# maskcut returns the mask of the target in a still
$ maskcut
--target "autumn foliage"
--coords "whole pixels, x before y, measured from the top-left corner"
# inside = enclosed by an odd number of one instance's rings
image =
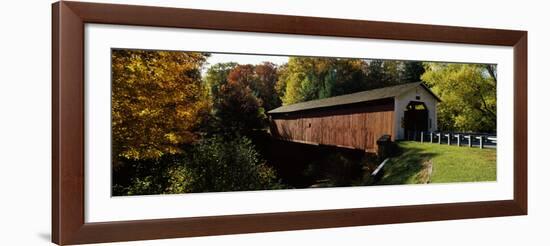
[[[239,64],[234,62],[213,64],[206,69],[209,53],[191,52],[132,50],[113,49],[112,54],[112,92],[111,96],[113,183],[113,195],[120,195],[229,191],[281,188],[281,183],[272,165],[259,151],[258,143],[254,141],[259,133],[268,136],[267,112],[284,104],[291,104],[404,83],[419,81],[421,77],[442,99],[438,114],[439,125],[447,129],[490,131],[496,129],[496,67],[484,65],[426,63],[412,61],[394,61],[342,58],[290,57],[287,63],[279,65],[268,62],[257,64]],[[339,167],[346,164],[341,158],[332,158]],[[334,178],[339,184],[344,181]]]
[[[149,51],[137,50],[112,50],[112,129],[113,195],[133,195],[192,192],[267,189],[276,184],[275,173],[260,157],[250,140],[244,135],[251,130],[265,127],[264,107],[276,107],[274,96],[266,86],[274,85],[276,69],[272,63],[260,66],[228,64],[217,72],[209,72],[214,78],[204,81],[200,72],[209,54],[193,52]]]
[[[112,125],[113,153],[115,158],[123,157],[127,159],[149,159],[158,158],[166,154],[176,154],[182,151],[179,145],[191,143],[197,139],[197,134],[193,131],[201,122],[205,115],[209,113],[211,104],[207,96],[207,88],[201,83],[200,69],[206,60],[206,54],[192,52],[148,51],[130,50],[112,50]]]

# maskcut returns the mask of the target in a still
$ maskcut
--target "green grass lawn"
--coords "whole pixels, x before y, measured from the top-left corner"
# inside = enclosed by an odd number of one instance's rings
[[[435,183],[462,182],[491,181],[496,181],[496,149],[484,149],[452,146],[429,143],[422,143],[410,141],[397,142],[402,152],[398,156],[391,158],[384,168],[384,174],[378,184],[400,184]]]

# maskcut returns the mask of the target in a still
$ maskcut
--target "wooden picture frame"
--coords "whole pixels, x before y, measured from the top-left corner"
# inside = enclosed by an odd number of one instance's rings
[[[520,31],[441,26],[338,19],[213,11],[170,8],[72,2],[62,2],[53,3],[52,10],[52,186],[52,240],[59,245],[169,238],[292,230],[444,220],[521,215],[527,215],[527,31]],[[364,208],[219,216],[92,223],[86,223],[84,217],[84,121],[84,27],[84,23],[93,23],[218,30],[363,38],[506,46],[513,47],[514,57],[514,127],[514,183],[513,200]]]

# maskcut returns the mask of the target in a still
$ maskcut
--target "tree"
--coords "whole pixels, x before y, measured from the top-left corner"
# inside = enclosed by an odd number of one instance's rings
[[[229,73],[225,84],[221,86],[219,95],[214,104],[215,112],[216,116],[224,126],[225,133],[239,134],[248,132],[254,129],[262,128],[264,124],[265,116],[260,109],[262,103],[255,94],[253,90],[255,84],[254,67],[251,65],[238,65]]]
[[[275,87],[278,94],[285,105],[306,101],[336,96],[372,89],[412,82],[420,81],[420,77],[424,71],[422,63],[414,61],[405,61],[383,60],[376,59],[370,60],[346,58],[327,58],[305,57],[290,57],[288,63],[281,66],[279,70],[278,79]]]
[[[443,130],[473,131],[476,132],[496,132],[496,67],[487,65],[477,64],[424,63],[426,72],[421,77],[443,101],[438,106],[438,125]]]
[[[287,65],[283,71],[282,69],[278,79],[277,86],[281,100],[284,105],[292,104],[298,102],[304,101],[300,93],[299,89],[302,81],[305,77],[302,73],[293,73],[291,70],[292,68],[286,64]]]
[[[276,175],[274,170],[266,165],[250,140],[245,137],[240,137],[227,141],[219,137],[203,139],[199,144],[193,146],[193,150],[190,155],[186,156],[180,164],[173,167],[168,171],[170,178],[165,193],[173,193],[208,192],[237,191],[245,191],[276,188]]]
[[[326,84],[325,88],[331,93],[326,93],[330,96],[336,96],[367,90],[368,88],[366,73],[367,68],[367,64],[364,60],[358,59],[337,59],[332,65],[329,72],[327,77],[325,78]]]
[[[233,83],[240,84],[244,86],[249,88],[254,91],[254,96],[257,96],[257,78],[255,75],[255,69],[253,65],[247,64],[245,65],[238,65],[233,68],[229,73],[227,77],[227,83]]]
[[[317,81],[313,78],[315,71],[315,58],[303,57],[290,57],[288,62],[285,67],[279,75],[278,86],[280,88],[284,87],[284,96],[282,99],[283,104],[291,104],[318,98],[318,85],[314,85]]]
[[[278,96],[276,91],[277,75],[278,74],[276,65],[272,63],[268,62],[263,63],[255,66],[254,71],[256,78],[256,85],[254,86],[258,97],[261,101],[261,106],[267,111],[275,108],[281,106],[281,101]]]
[[[329,58],[301,57],[291,57],[286,65],[282,67],[277,84],[278,92],[283,95],[282,100],[284,104],[288,104],[324,98],[361,91],[366,89],[365,70],[366,64],[363,60],[357,59]],[[284,94],[280,92],[284,90]]]
[[[288,63],[284,63],[278,67],[277,74],[277,79],[275,83],[275,93],[276,91],[278,97],[282,104],[282,101],[285,96],[287,85],[288,80],[289,80],[288,76],[290,75]]]
[[[368,61],[368,66],[366,75],[367,77],[368,89],[371,89],[383,87],[388,84],[389,84],[390,80],[391,80],[387,74],[384,69],[384,61],[382,60],[372,60]]]
[[[367,88],[372,89],[408,83],[421,81],[421,76],[424,72],[424,67],[422,63],[423,62],[413,61],[379,60],[367,60],[368,65],[366,70],[367,82]]]
[[[276,65],[270,62],[266,62],[254,66],[252,65],[240,65],[231,61],[230,63],[219,63],[214,65],[209,68],[206,74],[205,81],[209,88],[210,88],[211,94],[214,100],[221,98],[219,94],[221,86],[226,84],[231,72],[231,80],[236,81],[250,87],[254,95],[260,100],[261,106],[267,111],[279,106],[281,102],[277,94],[276,87],[277,78],[278,74]]]
[[[415,74],[418,72],[413,70],[414,66],[411,64],[415,62],[406,61],[384,60],[369,60],[367,70],[367,79],[368,89],[373,89],[390,86],[402,84],[412,82],[416,82],[420,80],[420,74]],[[416,76],[416,80],[413,78]]]
[[[232,131],[236,133],[245,133],[251,130],[265,127],[266,117],[265,112],[279,106],[281,102],[276,92],[275,86],[277,81],[277,68],[275,64],[266,62],[255,66],[250,64],[240,65],[232,63],[230,64],[217,64],[208,70],[206,81],[210,85],[213,97],[214,107],[214,114],[219,121],[214,125],[219,125],[218,130],[228,133]]]
[[[407,61],[405,62],[404,63],[404,68],[402,78],[404,82],[408,83],[421,81],[421,76],[424,74],[425,70],[423,65],[422,62],[416,61]]]
[[[234,69],[238,64],[234,62],[230,62],[226,63],[218,63],[211,66],[207,71],[204,79],[206,84],[210,90],[210,94],[215,101],[219,97],[219,92],[221,87],[227,83],[227,77],[232,69]]]
[[[206,87],[202,84],[200,76],[200,69],[206,60],[207,54],[194,52],[147,51],[140,50],[112,50],[112,136],[113,156],[114,164],[121,159],[155,159],[167,154],[181,153],[181,144],[193,143],[197,138],[194,130],[200,123],[204,115],[208,114],[210,107]]]

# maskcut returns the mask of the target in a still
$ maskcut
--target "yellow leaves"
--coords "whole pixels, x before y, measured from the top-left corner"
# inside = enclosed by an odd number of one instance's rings
[[[488,65],[484,64],[456,64],[434,63],[424,63],[426,71],[421,77],[443,101],[438,107],[438,116],[439,126],[443,130],[478,131],[491,132],[496,130],[496,82],[489,75],[487,71]]]
[[[169,154],[176,154],[180,152],[180,149],[176,147],[172,146],[167,146],[165,152],[167,152]]]
[[[177,144],[181,142],[181,140],[182,140],[180,136],[176,135],[174,132],[170,132],[170,133],[165,134],[165,138],[171,143],[173,144]]]
[[[115,155],[132,159],[140,159],[157,158],[167,153],[177,154],[180,150],[178,145],[194,141],[194,129],[201,120],[200,114],[209,107],[207,95],[201,82],[199,69],[205,61],[205,57],[202,53],[189,52],[152,51],[133,50],[112,50],[112,127],[113,149],[118,151]]]
[[[151,115],[151,110],[149,108],[145,108],[143,109],[136,114],[140,117],[146,117]]]
[[[125,151],[124,151],[119,155],[129,159],[140,159],[140,152],[133,148],[130,148]]]

